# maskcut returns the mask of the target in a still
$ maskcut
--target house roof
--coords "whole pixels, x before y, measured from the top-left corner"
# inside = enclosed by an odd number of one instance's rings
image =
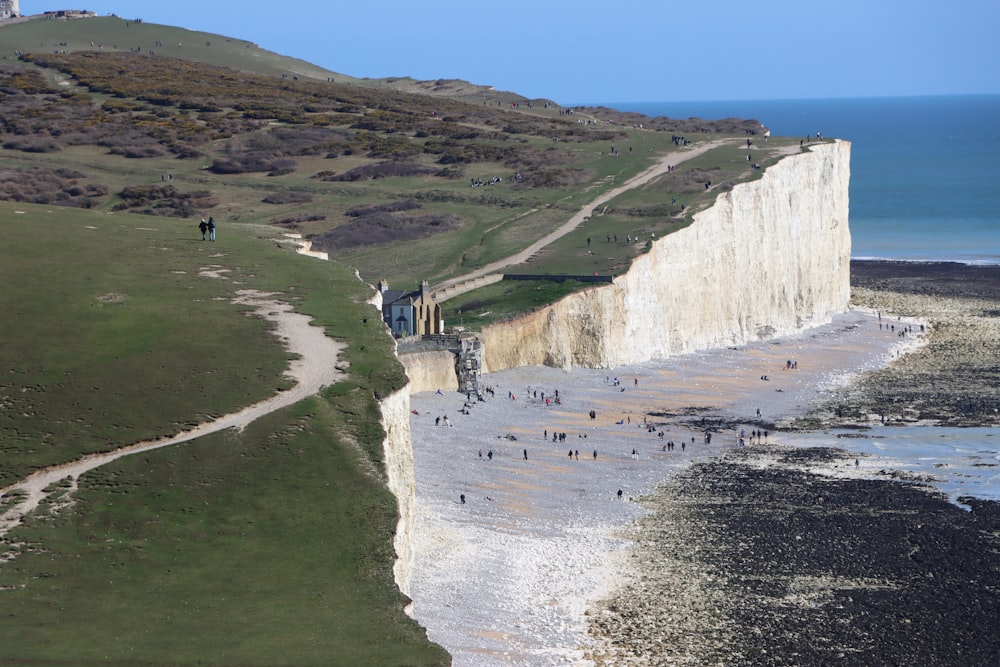
[[[383,305],[391,305],[402,297],[406,292],[403,290],[399,290],[388,289],[382,292]]]

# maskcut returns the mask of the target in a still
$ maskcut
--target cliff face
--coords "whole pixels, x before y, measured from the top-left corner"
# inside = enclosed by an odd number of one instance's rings
[[[526,365],[613,367],[711,347],[728,346],[789,333],[825,321],[848,307],[850,244],[848,223],[849,141],[813,146],[809,152],[789,156],[767,169],[760,179],[735,186],[729,193],[721,193],[713,207],[697,214],[691,226],[656,241],[650,252],[636,259],[627,273],[608,286],[582,291],[529,315],[483,330],[484,372]]]
[[[409,597],[414,564],[413,539],[415,484],[409,417],[410,411],[410,387],[404,388],[381,400],[382,424],[387,437],[383,443],[389,490],[397,497],[400,516],[395,533],[394,546],[397,558],[394,567],[394,576],[399,589]]]
[[[459,387],[455,366],[455,354],[448,351],[431,351],[404,354],[398,356],[411,382],[409,389],[411,393],[417,393],[436,390],[449,391],[457,391]]]
[[[697,214],[691,226],[656,241],[650,252],[636,259],[628,272],[609,285],[578,292],[538,312],[483,330],[484,372],[529,365],[612,367],[713,347],[736,345],[793,332],[824,321],[847,308],[850,294],[850,238],[848,224],[849,142],[813,146],[809,152],[787,157],[765,171],[760,179],[735,186],[730,192],[721,194],[713,207]],[[400,356],[412,384],[382,402],[389,486],[399,500],[400,520],[395,542],[398,559],[394,570],[400,590],[409,595],[413,564],[412,537],[415,487],[409,424],[409,392],[458,389],[451,353],[420,353]]]

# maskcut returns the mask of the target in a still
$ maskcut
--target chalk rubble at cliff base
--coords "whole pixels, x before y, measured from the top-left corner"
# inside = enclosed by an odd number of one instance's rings
[[[458,665],[527,665],[592,664],[592,652],[601,649],[589,634],[588,615],[624,582],[621,575],[632,570],[621,529],[645,513],[636,500],[673,474],[736,445],[738,430],[769,429],[770,442],[782,441],[773,424],[802,412],[813,400],[847,381],[859,371],[877,368],[918,340],[880,330],[876,316],[856,310],[799,335],[607,371],[578,369],[568,372],[545,367],[519,368],[488,375],[484,382],[495,390],[485,401],[468,402],[457,393],[422,393],[411,398],[416,487],[415,568],[412,589],[414,617],[428,628],[430,638],[448,648]],[[552,442],[553,432],[566,434],[566,441]],[[706,428],[714,434],[710,446],[703,441]],[[677,443],[674,451],[662,451],[666,442]],[[791,360],[798,368],[785,370]]]

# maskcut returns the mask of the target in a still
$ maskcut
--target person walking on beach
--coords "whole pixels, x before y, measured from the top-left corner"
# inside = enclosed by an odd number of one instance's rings
[[[216,239],[216,225],[214,221],[213,217],[210,216],[207,225],[208,230],[209,234],[209,240],[214,242]]]
[[[524,449],[523,452],[523,456],[525,461],[529,460],[528,459],[528,456],[527,449]]]
[[[202,218],[198,226],[198,227],[202,234],[202,241],[206,240],[206,234],[208,229],[208,225],[204,218]]]
[[[622,500],[623,492],[622,488],[621,490],[620,488],[617,493],[618,500]]]

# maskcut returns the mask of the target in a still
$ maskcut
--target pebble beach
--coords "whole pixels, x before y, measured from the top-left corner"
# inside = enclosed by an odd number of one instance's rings
[[[455,393],[422,393],[411,398],[416,485],[415,569],[412,590],[414,616],[453,656],[455,665],[662,664],[621,661],[594,622],[602,618],[605,603],[634,581],[636,536],[627,530],[652,511],[642,499],[695,466],[734,451],[765,450],[760,433],[767,430],[767,445],[782,445],[781,425],[850,382],[859,373],[880,368],[923,343],[920,335],[901,336],[884,325],[874,311],[855,310],[799,335],[612,370],[520,368],[487,375],[483,382],[493,390],[480,402]],[[919,328],[918,321],[899,318],[893,325]]]

